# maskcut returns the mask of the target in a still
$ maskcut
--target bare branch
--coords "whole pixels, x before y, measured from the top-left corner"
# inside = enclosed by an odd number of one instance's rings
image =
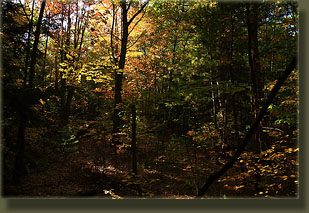
[[[114,63],[116,60],[114,51],[113,42],[113,34],[115,22],[115,5],[113,2],[113,13],[112,17],[113,15],[112,21],[112,25],[110,39],[111,40],[110,47],[111,45],[112,59]]]
[[[131,7],[132,1],[130,1],[126,10],[129,11],[130,7]]]
[[[151,0],[148,0],[148,1],[144,3],[141,7],[131,18],[128,22],[128,25],[130,25],[136,17],[137,16],[139,15],[148,4],[150,1]]]
[[[141,18],[138,20],[130,31],[129,34],[130,36],[131,33],[138,24],[143,18],[145,14],[146,13],[143,13]]]
[[[137,41],[141,38],[144,33],[143,31],[136,40],[128,47],[127,46],[127,50],[128,50],[133,46],[135,45]]]
[[[26,17],[29,23],[33,21],[30,21],[30,20],[26,11],[25,10],[24,6],[21,1],[22,0],[19,0],[19,4],[20,3]],[[33,13],[33,7],[32,9],[32,15]],[[34,1],[33,2],[34,4]],[[31,20],[32,20],[32,19],[31,18]]]

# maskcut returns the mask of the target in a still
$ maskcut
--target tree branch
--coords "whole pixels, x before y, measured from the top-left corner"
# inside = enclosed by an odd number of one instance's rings
[[[141,18],[136,22],[131,30],[130,29],[129,36],[131,33],[138,24],[143,18],[145,14],[146,13],[143,13]]]
[[[127,10],[128,12],[131,6],[132,2],[132,1],[130,1],[127,8]]]
[[[29,23],[32,22],[32,18],[30,21],[30,18],[29,18],[27,13],[25,9],[23,4],[22,4],[21,0],[19,0],[19,2],[27,19]],[[31,16],[33,13],[33,7],[35,6],[32,7],[32,11]],[[34,0],[33,3],[34,4]]]
[[[37,55],[37,52],[39,41],[41,27],[43,16],[44,11],[46,2],[46,0],[43,0],[41,4],[41,6],[38,20],[35,34],[35,38],[32,51],[31,59],[30,63],[29,76],[29,88],[31,88],[33,87],[33,83],[35,71],[35,67]]]
[[[258,115],[247,134],[232,157],[220,170],[210,175],[207,180],[205,185],[202,187],[197,196],[198,197],[202,197],[206,192],[213,182],[223,175],[229,168],[231,168],[241,154],[244,150],[259,125],[259,124],[263,117],[266,113],[269,106],[272,102],[274,98],[283,84],[284,82],[296,66],[296,58],[295,56],[282,75],[278,80],[276,84],[270,93]]]
[[[136,40],[128,47],[127,46],[127,50],[128,50],[137,43],[137,42],[144,34],[144,32],[142,32]]]
[[[148,0],[148,1],[144,3],[141,7],[131,18],[128,22],[128,25],[130,25],[136,17],[138,15],[139,15],[148,4],[150,1],[151,0]]]
[[[111,62],[116,62],[115,53],[114,53],[113,38],[113,34],[115,22],[115,5],[113,2],[113,16],[112,25],[110,39],[111,42],[110,43],[112,55],[112,59],[113,61]]]

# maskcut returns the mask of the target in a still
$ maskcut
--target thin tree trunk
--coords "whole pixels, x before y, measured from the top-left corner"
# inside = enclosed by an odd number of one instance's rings
[[[236,94],[232,95],[232,102],[233,114],[234,126],[235,134],[235,138],[238,139],[239,137],[238,119],[237,111],[236,106],[236,102],[237,98],[236,100],[235,95]],[[239,141],[237,141],[237,145],[239,145]]]
[[[42,73],[43,79],[43,87],[45,87],[45,75],[46,61],[47,54],[48,42],[49,37],[47,36],[45,44],[44,58],[43,61]]]
[[[234,73],[233,66],[233,61],[234,47],[233,49],[234,43],[234,27],[233,12],[231,12],[231,37],[230,52],[230,56],[229,73],[230,79],[233,85],[235,84],[235,82],[233,74]],[[237,116],[236,102],[237,98],[235,98],[236,94],[234,92],[232,95],[231,93],[233,115],[234,125],[235,137],[237,140],[239,136]],[[239,145],[239,141],[237,141],[237,145]]]
[[[62,74],[61,77],[61,96],[60,94],[61,102],[61,107],[60,112],[62,123],[62,125],[66,125],[68,123],[69,119],[71,103],[74,93],[74,88],[70,86],[68,88],[67,84],[67,80],[63,78],[62,79]],[[69,5],[69,9],[67,17],[68,21],[67,22],[66,37],[66,42],[65,40],[66,49],[64,53],[63,51],[63,57],[65,61],[67,59],[66,55],[69,51],[68,47],[70,46],[71,26],[71,5]]]
[[[224,108],[222,114],[223,112],[223,139],[222,137],[223,142],[227,144],[228,142],[228,130],[227,126],[228,120],[228,101],[227,97],[228,98],[226,94],[223,95],[224,101],[223,99],[224,103]]]
[[[69,86],[67,89],[67,94],[64,112],[64,118],[66,124],[69,120],[70,113],[71,109],[71,104],[75,89],[73,86]]]
[[[28,72],[28,66],[30,54],[30,50],[31,36],[33,25],[33,13],[35,0],[33,0],[32,4],[31,17],[29,25],[28,34],[26,49],[25,67],[24,70],[24,86],[25,88],[27,84]]]
[[[136,154],[137,156],[136,141],[136,109],[135,104],[133,104],[131,105],[132,121],[132,170],[135,175],[137,175],[137,161]]]
[[[212,103],[213,118],[215,129],[218,130],[217,117],[217,113],[216,100],[215,93],[213,85],[214,84],[213,79],[213,73],[212,68],[210,71],[211,79],[210,83],[211,87]]]
[[[59,72],[58,65],[57,56],[55,56],[55,87],[56,91],[59,87],[58,85],[59,81]]]

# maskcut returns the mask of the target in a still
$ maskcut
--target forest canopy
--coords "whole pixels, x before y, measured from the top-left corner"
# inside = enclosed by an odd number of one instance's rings
[[[299,94],[297,60],[298,22],[299,14],[297,1],[246,1],[234,2],[202,0],[5,0],[1,2],[2,25],[0,34],[1,38],[2,66],[1,78],[2,94],[2,136],[1,140],[3,195],[18,197],[56,197],[93,196],[105,198],[151,198],[155,197],[174,198],[217,197],[221,198],[242,197],[298,197],[298,98]]]

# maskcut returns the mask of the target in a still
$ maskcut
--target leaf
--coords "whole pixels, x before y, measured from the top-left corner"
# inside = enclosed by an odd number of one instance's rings
[[[233,189],[236,190],[246,187],[243,185],[239,185],[241,186],[234,186]]]
[[[45,100],[44,102],[41,98],[39,101],[43,106],[45,104]]]
[[[189,131],[188,130],[187,135],[191,136],[195,134],[196,133],[192,130],[193,131]]]
[[[288,176],[284,175],[286,176],[282,176],[280,177],[284,180],[287,180],[288,178]]]
[[[111,191],[105,190],[102,191],[106,194],[110,194]]]
[[[148,183],[150,184],[156,182],[161,180],[159,179],[153,179]]]
[[[72,57],[68,54],[66,54],[67,59],[72,60],[74,58]]]

